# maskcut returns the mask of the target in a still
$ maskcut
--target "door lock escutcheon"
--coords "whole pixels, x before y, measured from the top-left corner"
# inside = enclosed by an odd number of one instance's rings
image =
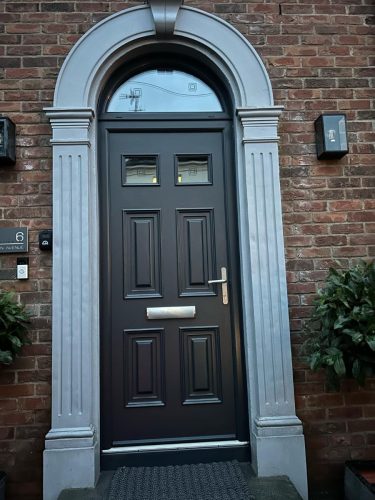
[[[222,286],[222,300],[224,305],[227,305],[229,301],[228,296],[227,274],[227,270],[226,267],[221,267],[221,279],[212,280],[208,280],[208,284],[221,284]]]

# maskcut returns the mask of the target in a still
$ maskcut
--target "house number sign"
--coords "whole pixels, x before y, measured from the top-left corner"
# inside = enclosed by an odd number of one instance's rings
[[[28,227],[18,227],[16,228],[0,228],[0,253],[9,253],[28,252]]]

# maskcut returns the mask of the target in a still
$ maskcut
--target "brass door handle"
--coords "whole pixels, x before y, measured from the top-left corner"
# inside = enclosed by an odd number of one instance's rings
[[[208,280],[208,284],[221,284],[222,286],[222,295],[223,305],[227,305],[229,301],[228,295],[227,276],[227,271],[226,267],[222,267],[221,270],[221,279],[212,280]]]

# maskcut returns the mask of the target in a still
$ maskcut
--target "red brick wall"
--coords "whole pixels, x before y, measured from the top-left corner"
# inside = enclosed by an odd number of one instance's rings
[[[240,1],[186,0],[185,4],[195,6],[213,13],[228,21],[244,34],[255,47],[265,63],[271,78],[277,103],[285,106],[280,129],[280,153],[289,295],[294,359],[297,412],[304,423],[311,491],[335,491],[340,498],[344,460],[375,457],[375,382],[369,382],[364,390],[351,382],[344,383],[341,392],[328,392],[322,374],[311,373],[303,362],[300,350],[302,321],[309,315],[314,294],[331,265],[346,267],[358,259],[375,257],[375,219],[373,97],[373,22],[373,0],[318,0]],[[41,468],[44,437],[49,428],[50,352],[51,255],[38,251],[37,236],[39,230],[51,227],[51,168],[50,129],[41,108],[51,104],[56,77],[66,54],[74,43],[95,23],[115,11],[145,2],[141,1],[17,1],[3,0],[0,4],[0,113],[11,117],[17,126],[17,163],[15,167],[0,167],[0,226],[27,225],[30,230],[30,279],[26,282],[0,280],[0,289],[14,289],[33,314],[32,344],[11,368],[0,368],[0,469],[6,470],[10,477],[9,499],[41,499]],[[342,111],[348,115],[350,154],[338,161],[316,161],[313,119],[325,111]],[[0,269],[14,268],[16,256],[0,256]]]

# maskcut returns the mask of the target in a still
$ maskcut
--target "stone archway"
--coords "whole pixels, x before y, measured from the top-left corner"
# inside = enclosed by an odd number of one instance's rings
[[[111,73],[135,50],[141,46],[157,44],[154,20],[149,6],[141,6],[117,13],[95,26],[73,47],[60,72],[55,91],[54,106],[45,110],[52,124],[54,208],[52,427],[46,438],[46,448],[44,454],[44,500],[55,499],[63,488],[93,487],[98,476],[100,443],[99,426],[100,413],[99,406],[100,383],[99,362],[99,232],[95,110],[101,88]],[[185,47],[209,59],[215,64],[232,93],[237,115],[235,127],[238,215],[240,246],[244,337],[249,405],[249,421],[253,466],[259,475],[288,475],[303,497],[307,499],[306,466],[302,426],[295,413],[287,302],[279,177],[277,124],[282,108],[273,104],[271,85],[264,66],[254,50],[241,34],[228,24],[213,16],[193,8],[180,7],[173,36],[162,43]]]

